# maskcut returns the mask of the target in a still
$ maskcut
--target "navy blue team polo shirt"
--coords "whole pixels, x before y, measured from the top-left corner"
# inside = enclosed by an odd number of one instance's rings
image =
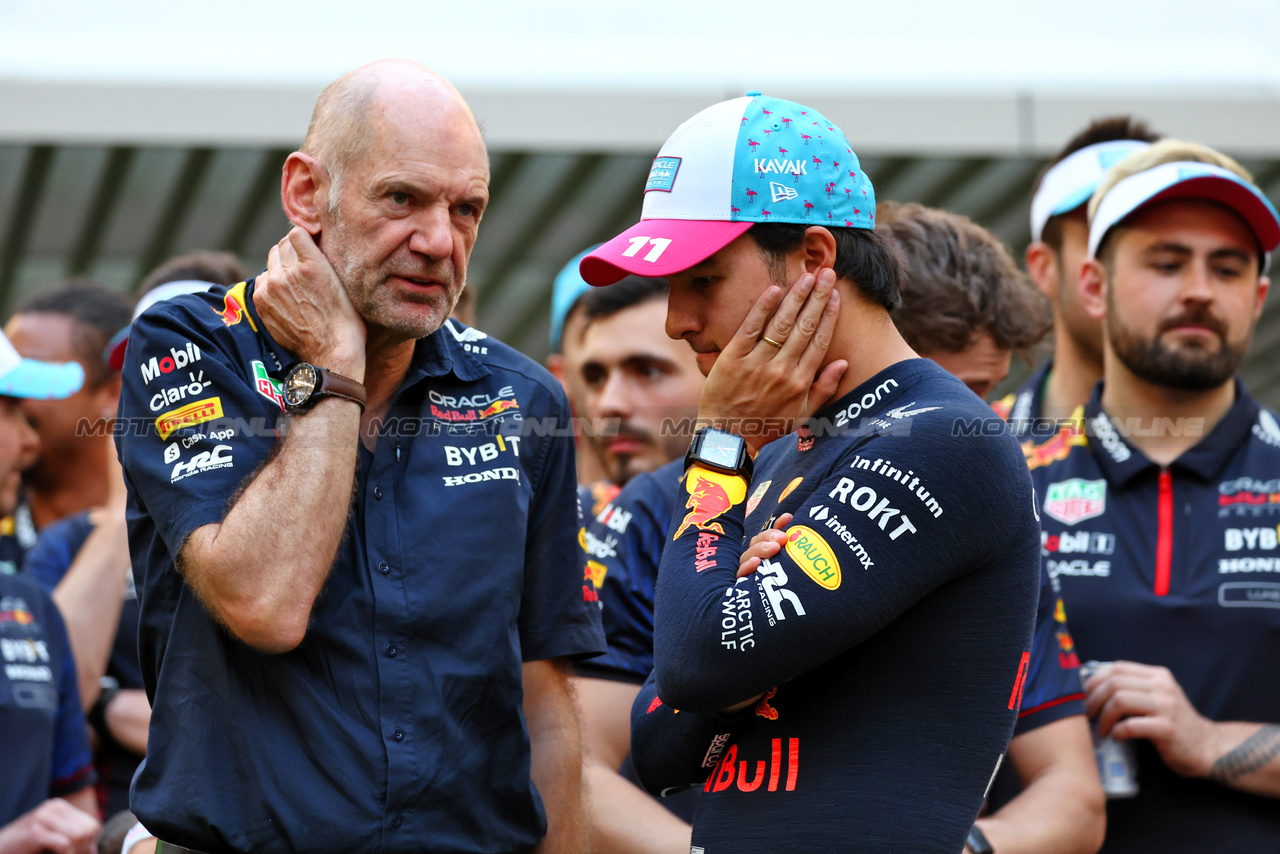
[[[237,487],[268,459],[284,421],[278,376],[294,359],[266,334],[252,303],[252,283],[180,298],[153,307],[134,324],[123,373],[121,420],[131,428],[118,440],[129,489],[130,546],[141,603],[140,662],[153,709],[148,753],[135,779],[131,806],[142,822],[162,839],[208,852],[525,851],[545,833],[544,809],[530,777],[530,743],[522,711],[521,662],[596,653],[604,649],[597,608],[583,601],[574,535],[577,528],[574,451],[566,398],[559,384],[541,367],[485,334],[452,321],[417,343],[412,363],[393,401],[372,454],[362,449],[350,524],[301,646],[283,655],[263,655],[221,630],[174,568],[174,558],[193,529],[221,520]]]
[[[1042,505],[1044,565],[1060,584],[1081,658],[1105,661],[1121,659],[1168,667],[1194,707],[1213,721],[1280,722],[1280,680],[1274,676],[1280,656],[1280,429],[1274,415],[1260,406],[1237,380],[1235,403],[1212,432],[1164,469],[1127,442],[1122,429],[1100,412],[1101,384],[1080,414],[1080,429],[1052,454],[1027,453]],[[1209,781],[1183,778],[1169,770],[1149,742],[1135,739],[1139,793],[1135,798],[1109,800],[1106,851],[1202,852],[1275,850],[1280,841],[1280,803]]]
[[[991,411],[958,380],[927,359],[894,364],[818,413],[813,431],[785,436],[760,451],[752,484],[695,467],[683,478],[668,527],[656,588],[653,675],[632,706],[632,749],[636,770],[651,792],[699,782],[703,792],[693,830],[693,844],[710,854],[731,852],[897,850],[952,853],[961,849],[1013,728],[1027,668],[1039,580],[1038,537],[1031,483],[1018,446],[1003,428],[997,436],[960,429],[974,419],[990,421]],[[794,514],[785,549],[749,576],[735,579],[743,543],[786,511]],[[761,702],[735,721],[724,721],[717,711],[763,693]]]
[[[33,580],[19,575],[0,574],[0,752],[3,772],[0,776],[0,828],[50,798],[73,794],[93,784],[94,778],[85,722],[78,691],[75,668],[62,618],[48,594]]]

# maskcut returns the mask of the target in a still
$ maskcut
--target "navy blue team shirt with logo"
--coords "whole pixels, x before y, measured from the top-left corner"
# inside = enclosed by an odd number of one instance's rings
[[[25,559],[24,572],[34,578],[51,594],[64,578],[95,526],[87,511],[60,519],[45,528]],[[129,808],[129,788],[142,757],[115,741],[109,733],[97,732],[99,740],[94,759],[98,780],[98,803],[103,816],[110,816]],[[131,576],[125,589],[116,633],[105,673],[115,680],[121,689],[144,689],[139,663],[138,646],[139,608]]]
[[[1280,723],[1280,680],[1274,676],[1280,645],[1280,424],[1237,381],[1233,406],[1211,432],[1169,466],[1159,466],[1126,441],[1123,428],[1101,413],[1099,384],[1064,454],[1027,454],[1040,499],[1045,542],[1044,565],[1060,584],[1081,658],[1103,661],[1126,660],[1167,667],[1198,712],[1211,720]],[[1105,851],[1271,851],[1280,843],[1280,803],[1207,780],[1184,778],[1169,770],[1149,741],[1134,740],[1139,791],[1135,798],[1109,800]]]
[[[278,376],[293,358],[268,336],[252,304],[252,283],[178,298],[149,309],[134,325],[123,373],[121,416],[130,429],[118,439],[129,491],[130,546],[141,603],[140,653],[143,677],[153,705],[148,753],[133,784],[132,809],[149,829],[166,841],[205,851],[526,851],[545,833],[545,812],[530,775],[530,744],[522,710],[521,662],[598,653],[604,648],[597,609],[583,600],[574,537],[577,515],[571,424],[562,388],[543,368],[485,334],[452,321],[417,343],[407,375],[395,395],[373,452],[361,449],[351,520],[301,646],[283,655],[261,655],[221,629],[175,570],[174,559],[193,529],[222,520],[234,492],[271,455],[283,411]]]
[[[697,783],[703,787],[692,842],[707,853],[789,850],[903,850],[953,853],[961,849],[1014,726],[1027,667],[1037,598],[1039,536],[1029,475],[1016,442],[1006,433],[987,437],[957,428],[962,423],[990,418],[990,410],[960,382],[927,359],[898,362],[817,414],[813,434],[795,433],[769,445],[759,455],[753,484],[695,466],[683,479],[661,560],[654,615],[655,669],[633,707],[632,752],[639,777],[653,793]],[[784,511],[795,514],[784,550],[747,578],[734,580],[744,542]],[[730,718],[719,711],[759,696],[761,700]]]
[[[61,616],[49,595],[32,579],[19,575],[0,574],[0,753],[3,773],[0,777],[0,828],[52,797],[71,795],[94,783],[93,767],[77,683],[76,670]]]

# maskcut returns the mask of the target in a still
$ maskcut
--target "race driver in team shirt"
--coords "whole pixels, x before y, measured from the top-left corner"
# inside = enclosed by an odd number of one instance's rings
[[[1275,851],[1280,843],[1280,683],[1273,675],[1280,655],[1280,560],[1276,559],[1280,482],[1280,424],[1235,378],[1269,291],[1267,257],[1280,243],[1278,213],[1235,161],[1200,145],[1165,139],[1113,166],[1090,202],[1089,256],[1079,280],[1081,305],[1104,324],[1104,380],[1077,414],[1075,437],[1062,455],[1027,454],[1042,506],[1047,567],[1060,583],[1081,657],[1109,663],[1083,685],[1100,735],[1131,743],[1135,764],[1126,774],[1138,789],[1132,797],[1108,800],[1107,852]]]
[[[890,316],[913,350],[939,362],[973,389],[995,387],[1007,373],[1011,352],[1035,346],[1048,328],[1047,309],[998,239],[963,216],[915,205],[879,204],[877,231],[892,239],[903,255],[902,303]],[[1103,796],[1097,778],[1077,670],[1079,665],[1061,604],[1043,572],[1035,638],[1017,726],[998,782],[1000,811],[982,818],[972,844],[976,852],[986,844],[999,851],[1056,853],[1096,851],[1104,832]],[[622,689],[629,684],[632,697],[653,669],[653,604],[658,565],[684,467],[683,459],[632,479],[618,496],[587,525],[590,543],[613,536],[614,548],[605,556],[587,555],[588,566],[603,582],[599,593],[609,648],[605,655],[578,666]],[[772,528],[756,537],[757,545],[743,556],[774,557],[786,535]],[[768,485],[759,484],[746,503],[747,517],[752,517]],[[790,522],[784,514],[774,524]]]
[[[586,257],[583,278],[603,286],[632,273],[669,278],[668,334],[689,340],[708,379],[698,417],[713,426],[696,433],[662,555],[655,613],[655,673],[633,706],[633,759],[650,790],[707,782],[694,824],[693,849],[712,854],[780,849],[960,851],[1011,733],[1027,666],[1036,598],[1038,534],[1030,485],[1017,444],[1007,435],[959,435],[956,421],[989,418],[989,410],[954,377],[911,351],[894,328],[888,312],[897,302],[898,262],[873,228],[874,192],[842,132],[810,107],[752,94],[710,107],[681,126],[663,147],[649,175],[643,221]],[[786,549],[735,583],[746,538],[784,511],[794,514]],[[760,498],[747,525],[747,496]],[[812,415],[810,434],[793,431]]]

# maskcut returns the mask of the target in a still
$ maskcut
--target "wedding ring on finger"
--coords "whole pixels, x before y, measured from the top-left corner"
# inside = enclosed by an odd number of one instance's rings
[[[776,348],[781,349],[783,345],[782,343],[775,340],[766,335],[762,336],[762,340]]]

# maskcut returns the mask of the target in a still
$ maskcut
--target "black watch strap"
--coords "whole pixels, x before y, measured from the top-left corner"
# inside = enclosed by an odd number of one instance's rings
[[[100,683],[100,692],[87,717],[88,722],[98,734],[100,738],[110,738],[110,732],[106,720],[106,714],[107,708],[117,695],[119,691],[118,681],[112,677],[103,677]]]
[[[685,459],[685,471],[695,463],[707,469],[741,477],[749,483],[753,479],[754,463],[744,439],[739,435],[708,426],[702,428],[696,432]]]

